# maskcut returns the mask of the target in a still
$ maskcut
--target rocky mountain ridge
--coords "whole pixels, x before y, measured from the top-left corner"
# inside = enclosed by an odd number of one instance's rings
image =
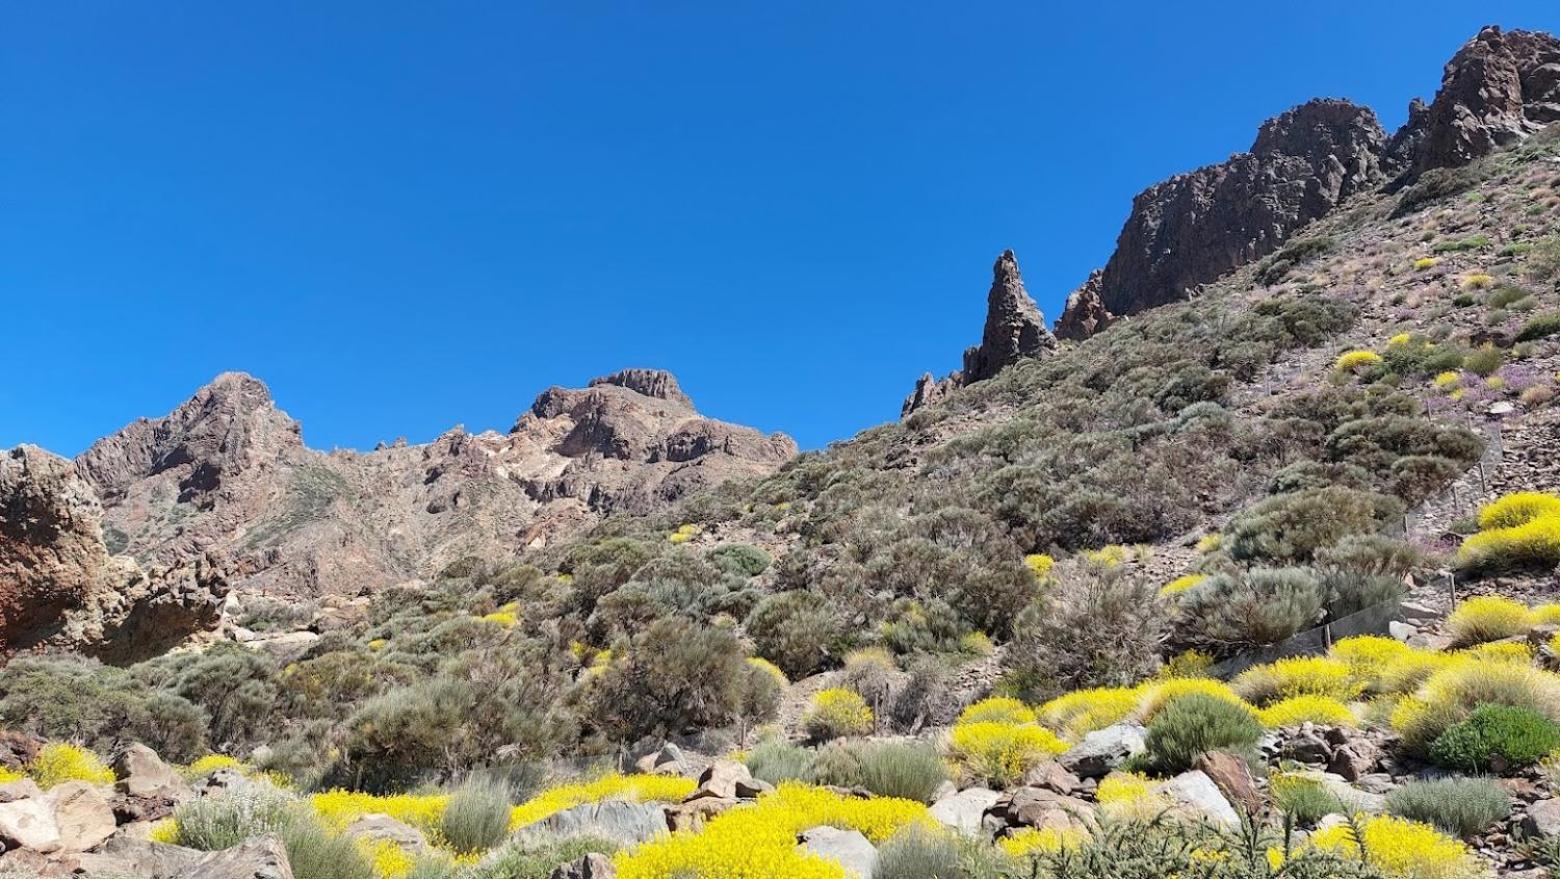
[[[264,383],[238,372],[221,375],[164,418],[142,419],[97,442],[39,492],[79,499],[84,521],[100,518],[104,546],[152,564],[179,567],[219,550],[233,585],[247,592],[299,595],[354,593],[431,575],[462,557],[507,558],[616,513],[647,510],[723,480],[767,473],[797,454],[793,440],[703,417],[669,372],[632,368],[594,380],[584,389],[550,388],[542,393],[507,433],[470,434],[459,426],[427,444],[396,443],[367,452],[310,450],[303,442],[300,425],[277,407]]]

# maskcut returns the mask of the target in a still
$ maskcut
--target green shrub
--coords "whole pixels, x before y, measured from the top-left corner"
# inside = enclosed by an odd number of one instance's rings
[[[1479,234],[1462,239],[1437,243],[1432,249],[1434,253],[1441,254],[1467,251],[1485,248],[1491,246],[1491,239],[1486,235]]]
[[[1464,359],[1464,368],[1473,373],[1482,377],[1493,375],[1504,364],[1504,352],[1492,345],[1484,345],[1466,355]]]
[[[872,879],[960,879],[965,875],[961,847],[957,838],[950,834],[932,830],[918,824],[912,824],[888,840],[880,847]]]
[[[1311,826],[1325,815],[1344,810],[1339,798],[1330,792],[1317,780],[1299,775],[1275,774],[1270,781],[1270,793],[1275,807],[1282,813],[1290,817],[1299,826]]]
[[[775,785],[785,781],[800,781],[809,777],[814,755],[812,750],[778,740],[766,740],[753,748],[747,757],[746,764],[753,777]]]
[[[183,697],[152,689],[123,669],[104,666],[91,659],[18,657],[0,670],[0,721],[4,726],[54,740],[74,741],[106,753],[121,741],[139,741],[172,761],[187,761],[206,753],[207,714]]]
[[[1102,686],[1129,685],[1155,672],[1159,643],[1166,623],[1157,598],[1158,583],[1123,565],[1113,568],[1092,567],[1063,576],[1017,619],[1013,639],[1004,658],[1012,680],[1024,698],[1038,702],[1068,690]]]
[[[1435,825],[1445,831],[1461,837],[1471,836],[1508,817],[1511,811],[1510,797],[1497,783],[1485,778],[1444,778],[1435,780],[1410,782],[1390,792],[1386,801],[1388,812],[1402,817]]]
[[[203,851],[216,851],[237,845],[255,836],[280,833],[299,820],[301,813],[299,804],[283,793],[262,785],[245,785],[214,795],[192,800],[180,806],[174,814],[177,829],[176,844]]]
[[[281,830],[280,835],[295,879],[374,879],[374,870],[353,838],[343,835],[330,833],[317,821],[310,818],[301,818]]]
[[[1181,622],[1177,635],[1191,646],[1221,654],[1274,644],[1321,622],[1327,598],[1326,588],[1312,571],[1299,568],[1266,569],[1260,568],[1236,573],[1215,575],[1179,597],[1176,608],[1177,619]]]
[[[1404,508],[1394,499],[1370,492],[1338,486],[1330,486],[1266,499],[1235,518],[1226,530],[1224,544],[1234,559],[1246,561],[1263,560],[1280,563],[1308,562],[1319,551],[1335,544],[1347,536],[1378,531],[1384,524],[1401,516]]]
[[[1560,313],[1550,312],[1533,317],[1525,324],[1516,337],[1517,342],[1531,341],[1551,336],[1560,333]]]
[[[507,836],[511,804],[508,785],[483,775],[475,775],[468,778],[452,795],[441,819],[440,832],[444,840],[457,852],[467,854],[482,852],[495,846]]]
[[[1146,737],[1145,759],[1155,770],[1168,774],[1175,774],[1190,769],[1199,756],[1210,751],[1225,750],[1241,753],[1248,751],[1263,735],[1263,728],[1251,711],[1242,705],[1203,694],[1190,694],[1173,700],[1156,715],[1149,725]]]
[[[1392,218],[1399,218],[1422,209],[1433,203],[1471,190],[1479,184],[1481,178],[1478,169],[1471,167],[1454,168],[1437,168],[1428,170],[1412,185],[1404,189],[1392,214]]]
[[[1430,756],[1438,765],[1473,772],[1503,771],[1532,765],[1560,747],[1560,725],[1534,710],[1503,705],[1484,705],[1475,709],[1466,720],[1449,726],[1430,744]]]
[[[646,735],[663,735],[691,728],[723,726],[735,718],[741,696],[741,683],[751,672],[736,636],[729,629],[695,625],[683,619],[660,619],[630,641],[622,642],[591,691],[586,715],[617,741],[634,741]]]
[[[724,544],[708,552],[706,559],[717,568],[726,573],[743,577],[754,577],[768,568],[772,561],[772,557],[762,549],[745,544]]]
[[[1532,295],[1531,291],[1515,285],[1503,284],[1495,289],[1486,300],[1486,305],[1491,308],[1506,308],[1525,299],[1529,299]]]
[[[814,752],[812,763],[809,767],[806,781],[813,784],[852,788],[860,786],[862,761],[859,747],[851,743],[834,742],[820,748]]]
[[[754,641],[756,653],[776,664],[793,680],[806,676],[820,669],[833,653],[845,629],[831,610],[828,600],[810,589],[777,593],[761,601],[748,616],[745,628]]]
[[[887,742],[860,745],[857,751],[860,759],[859,785],[877,796],[896,797],[930,803],[936,791],[948,777],[946,769],[935,748],[927,744],[918,742]]]
[[[1249,827],[1225,831],[1208,822],[1169,821],[1161,819],[1101,821],[1088,838],[1060,850],[1039,853],[1032,869],[1026,864],[1016,875],[1046,879],[1162,879],[1166,877],[1195,877],[1207,879],[1384,879],[1384,875],[1352,855],[1295,844],[1279,828]],[[1270,859],[1270,850],[1281,854],[1282,868],[1276,871]],[[1454,879],[1449,872],[1443,879]]]

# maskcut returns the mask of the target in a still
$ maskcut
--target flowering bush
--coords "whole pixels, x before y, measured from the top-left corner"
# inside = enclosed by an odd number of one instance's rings
[[[809,734],[816,739],[824,740],[843,736],[862,735],[871,732],[874,724],[873,712],[862,697],[854,691],[842,688],[832,688],[821,691],[814,696],[802,721]]]
[[[1370,817],[1356,816],[1362,839],[1357,839],[1352,825],[1342,824],[1314,832],[1310,843],[1318,848],[1359,856],[1363,842],[1364,856],[1369,864],[1393,879],[1468,879],[1487,873],[1466,845],[1439,832],[1428,825],[1391,816]]]
[[[1074,829],[1042,828],[1025,827],[998,840],[997,844],[1008,855],[1015,858],[1024,858],[1039,852],[1055,852],[1068,847],[1075,846],[1086,839],[1086,835],[1082,830]]]
[[[1029,770],[1046,758],[1065,752],[1069,747],[1051,731],[1035,725],[987,722],[957,724],[950,734],[950,754],[975,777],[1000,787],[1007,787],[1021,779]]]
[[[1404,698],[1392,712],[1391,723],[1409,749],[1427,755],[1432,742],[1451,726],[1466,719],[1478,708],[1489,705],[1500,705],[1531,710],[1552,720],[1560,716],[1560,676],[1528,667],[1502,662],[1479,661],[1465,657],[1454,657],[1430,676],[1414,696]]]
[[[1255,666],[1242,673],[1234,683],[1234,690],[1246,699],[1260,704],[1276,700],[1308,695],[1327,697],[1338,700],[1352,699],[1363,690],[1363,684],[1356,678],[1348,664],[1337,659],[1321,657],[1298,657],[1279,660],[1271,664]]]
[[[962,711],[958,719],[959,724],[979,723],[986,722],[994,723],[1023,724],[1036,722],[1036,714],[1018,699],[1006,697],[991,697],[971,704]]]
[[[1327,696],[1311,695],[1302,695],[1285,699],[1257,712],[1258,721],[1265,727],[1272,729],[1294,726],[1307,722],[1323,725],[1354,727],[1357,721],[1352,711],[1343,703]]]
[[[1533,658],[1533,650],[1528,644],[1520,642],[1500,641],[1481,644],[1458,652],[1457,655],[1483,661],[1511,663],[1521,665],[1529,664]]]
[[[1137,711],[1138,719],[1145,723],[1151,722],[1163,708],[1177,699],[1194,694],[1204,695],[1241,705],[1246,704],[1229,686],[1220,681],[1202,678],[1180,678],[1159,683],[1145,689]]]
[[[189,779],[197,779],[221,769],[230,769],[241,772],[246,771],[247,767],[238,759],[229,755],[215,754],[208,754],[196,759],[182,770],[182,774]]]
[[[51,743],[42,748],[28,768],[29,774],[41,788],[48,789],[67,781],[82,781],[97,785],[111,784],[116,780],[113,771],[94,753],[78,746],[64,743]]]
[[[1329,657],[1345,664],[1356,683],[1366,691],[1379,691],[1382,685],[1382,679],[1388,667],[1394,662],[1413,652],[1413,648],[1393,638],[1367,635],[1344,639],[1335,643],[1328,653]]]
[[[1458,553],[1458,565],[1465,569],[1482,571],[1529,567],[1550,568],[1560,563],[1560,497],[1547,493],[1521,492],[1502,497],[1482,508],[1479,517],[1480,531],[1466,539]]]
[[[859,831],[874,843],[881,843],[910,825],[929,822],[923,804],[892,798],[864,799],[840,796],[823,789],[785,782],[775,792],[763,795],[754,805],[733,808],[710,820],[701,833],[667,835],[614,858],[618,879],[679,879],[686,876],[720,877],[724,879],[845,879],[845,870],[836,862],[825,860],[795,845],[799,832],[821,825]]]
[[[1125,720],[1134,712],[1142,695],[1141,688],[1114,687],[1079,690],[1054,698],[1040,706],[1037,717],[1051,728],[1061,730],[1074,738]]]
[[[1519,602],[1497,596],[1480,596],[1466,600],[1448,617],[1445,628],[1457,644],[1477,644],[1522,634],[1530,628],[1532,621],[1527,608]]]
[[[1520,525],[1548,515],[1560,515],[1560,498],[1552,494],[1537,492],[1519,492],[1506,495],[1481,507],[1478,518],[1479,529],[1505,528]]]
[[[1194,573],[1181,576],[1170,581],[1160,588],[1159,593],[1160,597],[1172,597],[1195,587],[1207,579],[1207,575]]]
[[[686,543],[691,540],[700,533],[702,529],[697,524],[684,524],[675,531],[668,535],[668,541],[674,544],[681,544]]]
[[[566,784],[550,788],[514,808],[510,816],[510,828],[514,830],[544,819],[555,813],[581,804],[611,800],[678,802],[694,791],[696,784],[691,778],[643,774],[630,775],[608,774],[589,782]]]
[[[787,687],[790,683],[783,671],[773,663],[766,659],[759,657],[750,657],[745,660],[749,666],[769,674],[781,688]]]
[[[1382,362],[1382,357],[1373,351],[1365,350],[1353,350],[1344,353],[1337,358],[1334,364],[1335,369],[1341,372],[1354,372],[1362,368],[1376,365]]]
[[[1042,554],[1032,554],[1025,556],[1024,562],[1037,581],[1045,581],[1050,578],[1055,564],[1054,558],[1050,555],[1041,553]]]
[[[383,814],[431,834],[436,833],[450,798],[447,794],[416,795],[412,794],[380,795],[338,789],[315,794],[310,799],[311,806],[327,829],[337,833],[357,819],[369,814]]]

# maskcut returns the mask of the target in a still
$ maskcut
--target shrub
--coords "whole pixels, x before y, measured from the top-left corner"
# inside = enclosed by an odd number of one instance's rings
[[[1199,694],[1192,694],[1176,699],[1168,704],[1149,725],[1145,741],[1146,760],[1158,771],[1173,774],[1188,770],[1201,754],[1216,750],[1247,751],[1263,736],[1263,728],[1249,709],[1220,698]]]
[[[1066,691],[1092,687],[1130,685],[1154,673],[1162,635],[1166,624],[1153,582],[1127,566],[1104,568],[1093,566],[1060,579],[1019,616],[1004,660],[1020,695],[1038,702]]]
[[[1502,351],[1491,344],[1486,344],[1471,352],[1465,356],[1463,365],[1466,370],[1482,377],[1492,376],[1504,363],[1505,355]]]
[[[692,727],[724,725],[735,717],[741,704],[743,679],[750,671],[739,642],[730,629],[695,625],[683,619],[660,619],[613,653],[612,661],[597,681],[590,695],[589,716],[618,740],[631,741],[645,736],[680,731]]]
[[[289,864],[296,879],[375,879],[374,869],[355,840],[350,837],[329,833],[315,821],[302,816],[283,827],[280,832],[281,840],[287,852]]]
[[[1466,720],[1449,727],[1435,739],[1430,748],[1430,756],[1438,765],[1471,771],[1501,771],[1533,765],[1550,753],[1560,748],[1560,725],[1531,709],[1497,705],[1483,705],[1473,711]]]
[[[866,743],[857,749],[860,760],[859,785],[873,794],[930,803],[937,790],[947,779],[947,770],[933,747],[919,742]]]
[[[1531,615],[1525,606],[1512,600],[1497,596],[1479,596],[1463,602],[1448,618],[1444,630],[1453,637],[1454,643],[1462,645],[1476,644],[1511,637],[1525,633],[1532,625]]]
[[[1516,341],[1520,342],[1536,340],[1549,337],[1560,333],[1560,313],[1551,312],[1535,316],[1528,321],[1517,334]]]
[[[1390,637],[1365,635],[1343,639],[1334,644],[1327,655],[1332,658],[1342,662],[1349,668],[1351,676],[1367,691],[1377,692],[1381,690],[1383,676],[1390,664],[1415,651],[1402,642]]]
[[[43,747],[28,767],[29,774],[41,788],[48,789],[68,781],[82,781],[97,785],[112,784],[115,780],[114,772],[95,754],[78,746],[65,743],[50,743]]]
[[[1480,861],[1462,842],[1442,835],[1431,826],[1391,816],[1363,818],[1357,838],[1353,824],[1340,824],[1315,832],[1311,838],[1312,845],[1319,849],[1359,856],[1362,850],[1368,864],[1392,879],[1473,879],[1485,873]]]
[[[843,630],[839,621],[829,609],[830,601],[810,589],[777,593],[761,601],[747,617],[745,629],[753,639],[758,654],[772,661],[793,679],[808,675],[819,669],[833,652]]]
[[[820,746],[814,753],[805,781],[810,784],[847,788],[860,788],[862,763],[860,746],[856,743],[837,741]]]
[[[757,658],[749,658],[739,672],[737,685],[738,693],[734,712],[741,725],[738,742],[745,743],[749,729],[756,725],[772,720],[777,714],[787,683],[782,672],[772,664]]]
[[[778,740],[766,740],[752,749],[745,762],[751,774],[757,779],[776,785],[784,781],[799,781],[808,777],[813,757],[811,750]]]
[[[696,784],[691,778],[643,774],[629,775],[607,774],[590,781],[563,784],[546,789],[513,809],[510,814],[510,829],[516,830],[544,819],[560,811],[584,804],[610,800],[678,802],[694,791]],[[394,812],[370,802],[366,811],[383,811],[395,817]],[[408,824],[418,822],[403,818]],[[318,808],[319,795],[314,798]]]
[[[1276,773],[1271,777],[1269,787],[1274,806],[1282,813],[1289,816],[1299,825],[1308,826],[1314,824],[1323,816],[1344,809],[1338,797],[1327,790],[1319,781],[1303,775],[1291,773]]]
[[[618,849],[618,843],[609,839],[586,836],[556,838],[522,838],[516,840],[459,874],[460,879],[548,879],[559,865],[572,862],[591,853],[611,855]],[[414,873],[409,879],[424,879]]]
[[[1337,358],[1334,364],[1334,368],[1341,372],[1356,372],[1363,368],[1377,365],[1382,362],[1382,356],[1370,350],[1353,350],[1344,353]]]
[[[1001,789],[1017,783],[1027,772],[1044,759],[1065,752],[1068,746],[1050,731],[1036,725],[979,722],[954,726],[950,736],[951,755],[965,767],[973,777]]]
[[[1517,492],[1503,496],[1481,507],[1478,517],[1479,529],[1484,530],[1518,526],[1546,516],[1560,515],[1560,496],[1541,492]]]
[[[842,685],[856,692],[872,706],[881,708],[889,698],[899,672],[893,656],[883,649],[874,647],[855,650],[846,655],[841,680]]]
[[[919,825],[911,825],[888,840],[879,850],[871,879],[958,879],[965,875],[961,848],[955,836]]]
[[[1428,676],[1417,695],[1403,699],[1392,712],[1391,723],[1410,752],[1428,755],[1431,744],[1448,728],[1469,718],[1476,709],[1490,705],[1525,709],[1551,719],[1560,716],[1560,677],[1530,667],[1452,657],[1442,660],[1440,667]]]
[[[1511,811],[1510,796],[1497,784],[1485,778],[1444,778],[1427,781],[1412,781],[1390,792],[1386,799],[1387,811],[1397,816],[1433,825],[1446,832],[1462,837],[1471,836],[1508,817]]]
[[[717,568],[725,573],[748,578],[756,576],[766,570],[772,562],[772,557],[762,549],[745,544],[722,544],[706,554],[706,559]]]
[[[174,844],[203,851],[214,851],[231,847],[259,835],[279,833],[298,819],[300,813],[294,802],[281,793],[262,785],[247,785],[190,801],[178,807],[174,813]]]
[[[862,735],[871,732],[874,724],[873,712],[862,697],[853,691],[842,688],[825,689],[814,696],[803,719],[803,725],[811,737],[817,740],[826,740],[843,736]]]
[[[508,786],[483,775],[470,776],[451,796],[440,820],[440,837],[458,853],[469,854],[485,851],[497,845],[507,836],[511,809]]]
[[[1481,531],[1467,538],[1458,550],[1457,563],[1460,568],[1477,573],[1483,572],[1518,569],[1548,570],[1560,564],[1560,515],[1549,515],[1515,526]]]
[[[1207,579],[1207,574],[1194,573],[1175,578],[1161,587],[1158,594],[1163,598],[1176,596],[1195,587]]]
[[[1038,710],[1037,715],[1048,727],[1061,730],[1071,736],[1078,737],[1123,721],[1137,709],[1143,692],[1138,688],[1116,687],[1078,690],[1045,702]]]
[[[958,722],[962,724],[983,722],[1015,724],[1034,723],[1037,714],[1019,699],[1008,697],[990,697],[967,706],[959,715]]]
[[[1321,657],[1296,657],[1279,660],[1271,664],[1254,666],[1237,677],[1234,683],[1234,690],[1245,699],[1259,704],[1301,696],[1316,696],[1339,700],[1352,699],[1361,692],[1362,686],[1346,663],[1339,660]]]
[[[32,733],[47,739],[67,740],[107,751],[123,741],[140,741],[167,759],[175,761],[188,760],[205,751],[208,720],[205,712],[178,695],[154,690],[126,670],[102,665],[95,660],[19,656],[0,669],[0,722],[11,729]]]
[[[1333,546],[1348,536],[1378,531],[1382,525],[1400,518],[1404,508],[1394,499],[1367,491],[1333,485],[1269,498],[1237,516],[1226,531],[1225,545],[1235,560],[1266,560],[1279,563],[1309,562],[1319,551]]]
[[[1183,594],[1177,610],[1182,636],[1191,645],[1222,655],[1245,649],[1275,644],[1319,623],[1323,616],[1325,593],[1323,585],[1311,572],[1300,568],[1260,569],[1217,575],[1196,589]]]
[[[1259,720],[1263,726],[1272,729],[1294,726],[1307,722],[1323,725],[1354,727],[1357,721],[1352,711],[1343,703],[1330,697],[1314,695],[1303,695],[1285,699],[1257,712]]]
[[[1198,678],[1169,680],[1152,686],[1143,691],[1137,711],[1138,719],[1145,724],[1151,722],[1165,707],[1182,698],[1193,695],[1200,695],[1222,700],[1238,706],[1244,704],[1242,699],[1226,684],[1218,680]]]

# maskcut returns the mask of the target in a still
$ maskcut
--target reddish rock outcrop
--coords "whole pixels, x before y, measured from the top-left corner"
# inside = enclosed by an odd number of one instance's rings
[[[1069,295],[1062,314],[1056,324],[1055,335],[1060,339],[1075,341],[1086,339],[1106,329],[1117,318],[1105,307],[1101,294],[1102,270],[1095,270],[1080,288]]]
[[[103,539],[102,510],[95,492],[71,462],[30,446],[22,446],[0,455],[0,655],[50,647],[69,648],[113,662],[131,662],[153,656],[218,623],[227,585],[221,565],[209,556],[199,555],[169,567],[143,570],[131,557],[111,556]]]
[[[1188,297],[1197,288],[1276,250],[1296,229],[1320,217],[1349,196],[1375,186],[1385,179],[1379,162],[1387,139],[1372,111],[1344,100],[1311,100],[1263,124],[1249,153],[1161,182],[1139,194],[1098,284],[1099,299],[1108,313],[1123,315]]]

